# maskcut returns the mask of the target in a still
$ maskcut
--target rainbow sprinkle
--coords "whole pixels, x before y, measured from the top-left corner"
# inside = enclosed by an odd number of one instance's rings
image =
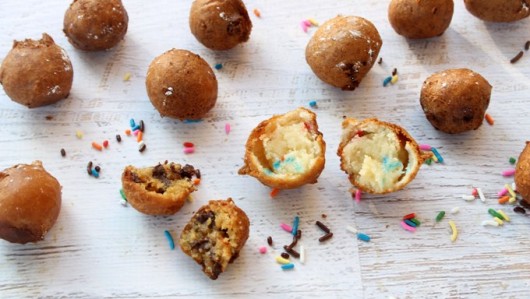
[[[504,170],[502,173],[503,176],[505,177],[509,177],[514,175],[515,173],[515,169],[506,169],[508,170]]]
[[[511,197],[516,198],[516,194],[515,193],[509,184],[505,184],[505,187],[508,191],[511,196]]]
[[[82,139],[83,137],[83,132],[79,130],[76,131],[76,136],[78,139]]]
[[[282,229],[289,233],[292,233],[293,230],[292,227],[287,224],[283,223],[281,223],[280,226]]]
[[[195,152],[195,148],[193,147],[188,147],[184,148],[183,152],[186,154],[190,154]]]
[[[273,188],[270,193],[270,197],[273,198],[277,196],[280,191],[280,189],[274,188]]]
[[[449,222],[449,225],[452,231],[451,240],[453,242],[455,242],[457,238],[458,234],[458,231],[455,224],[451,219]]]
[[[259,249],[259,253],[264,254],[267,252],[267,248],[265,246],[261,246]]]
[[[297,216],[295,216],[293,221],[293,225],[291,231],[292,235],[295,236],[296,236],[298,230],[299,224],[299,217]]]
[[[432,147],[430,145],[424,144],[420,144],[422,145],[419,145],[420,150],[425,151],[431,151]]]
[[[168,230],[165,230],[164,233],[169,243],[170,249],[173,250],[175,249],[175,246],[174,241],[171,234]]]
[[[294,269],[294,264],[290,263],[286,264],[285,264],[280,267],[284,270],[289,270]]]
[[[231,125],[228,123],[226,123],[225,126],[225,132],[227,136],[230,132],[231,130]]]
[[[302,245],[300,245],[299,251],[300,255],[299,259],[301,264],[305,264],[305,247]]]
[[[261,12],[257,9],[253,9],[253,12],[256,17],[261,18]]]
[[[220,63],[219,63],[215,65],[215,69],[218,70],[222,69],[223,67],[224,66]]]
[[[434,155],[439,163],[443,163],[444,161],[443,157],[440,154],[436,148],[432,147],[431,150]]]
[[[392,78],[392,76],[388,76],[388,77],[384,79],[383,84],[384,88],[385,87],[391,82]]]
[[[400,223],[402,227],[403,228],[408,231],[413,232],[417,231],[416,230],[416,228],[410,226],[403,221],[400,222]]]
[[[355,192],[355,200],[358,204],[360,202],[361,198],[361,196],[362,194],[360,189],[357,189]]]
[[[510,218],[505,214],[505,212],[499,209],[498,211],[497,209],[498,214],[499,214],[503,217],[505,221],[510,222]]]
[[[317,106],[317,102],[314,100],[313,100],[309,102],[309,105],[311,108],[315,108]]]
[[[370,242],[371,238],[367,235],[362,233],[357,233],[357,238],[362,241],[366,242]]]
[[[485,118],[489,125],[493,126],[495,121],[494,120],[492,116],[490,114],[486,113],[485,116]]]
[[[290,262],[289,260],[284,258],[280,256],[277,256],[275,259],[277,263],[282,264],[282,265],[289,264]]]

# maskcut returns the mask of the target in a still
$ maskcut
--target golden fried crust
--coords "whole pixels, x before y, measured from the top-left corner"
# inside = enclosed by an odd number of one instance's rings
[[[74,0],[65,13],[63,25],[63,30],[71,44],[78,49],[88,51],[98,51],[110,49],[119,43],[124,37],[128,28],[128,15],[123,5],[121,0]]]
[[[361,17],[349,16],[338,16],[329,20],[320,26],[308,43],[305,52],[306,60],[314,73],[323,81],[333,86],[346,90],[354,90],[372,67],[376,60],[382,45],[382,40],[375,26],[369,21]]]
[[[226,50],[231,49],[241,43],[246,42],[249,38],[252,28],[252,24],[245,6],[241,0],[195,0],[191,7],[189,22],[191,31],[198,41],[208,48],[215,50]]]
[[[150,65],[147,73],[146,86],[148,95],[152,103],[162,116],[166,116],[183,120],[186,119],[199,119],[204,117],[206,113],[214,107],[217,99],[218,86],[216,77],[207,62],[198,55],[186,50],[172,49],[155,58]]]
[[[288,113],[295,113],[298,111],[304,111],[310,114],[311,118],[308,124],[309,129],[313,136],[314,140],[320,149],[320,154],[313,159],[314,164],[311,168],[306,170],[302,174],[285,177],[277,177],[263,171],[263,165],[269,169],[273,169],[272,164],[263,157],[265,156],[262,139],[266,136],[276,127],[275,123],[288,114],[276,115],[269,119],[261,122],[251,133],[246,144],[246,150],[244,160],[244,166],[239,169],[238,173],[241,175],[249,175],[255,177],[263,184],[272,188],[283,189],[292,189],[297,188],[306,184],[312,184],[316,183],[319,176],[323,170],[325,165],[325,151],[326,145],[323,139],[323,134],[318,129],[318,125],[316,121],[316,114],[309,110],[304,108],[299,108]]]
[[[464,0],[465,5],[467,10],[476,17],[484,21],[495,22],[512,22],[527,18],[530,14],[530,0]]]
[[[15,41],[13,47],[4,60],[0,69],[0,84],[2,84],[6,93],[12,100],[29,108],[33,108],[51,104],[65,98],[69,95],[73,79],[73,71],[71,62],[65,51],[55,43],[51,37],[47,34],[43,32],[42,39],[38,40],[27,39],[23,41]]]
[[[397,33],[408,38],[414,39],[429,38],[442,35],[449,26],[451,22],[453,14],[454,6],[453,0],[392,0],[389,6],[388,15],[389,20],[392,26]]]
[[[524,149],[521,153],[518,159],[516,167],[515,178],[515,182],[518,193],[521,195],[526,202],[530,203],[530,141],[527,141]]]
[[[492,87],[486,79],[479,74],[468,69],[451,69],[436,73],[427,78],[423,84],[420,97],[420,103],[426,117],[435,128],[446,133],[454,134],[472,130],[479,128],[483,122],[484,116],[490,101]]]
[[[149,215],[172,215],[179,211],[191,193],[196,189],[190,178],[197,173],[193,167],[188,165],[182,168],[180,164],[170,163],[168,164],[160,164],[154,167],[136,168],[133,166],[127,166],[122,174],[122,187],[129,204],[140,212]]]
[[[250,222],[244,211],[237,207],[230,197],[226,200],[211,200],[208,204],[203,206],[193,215],[191,219],[182,231],[179,241],[180,246],[183,252],[194,259],[197,263],[201,265],[205,274],[213,280],[217,279],[220,273],[225,271],[229,263],[232,263],[239,255],[240,251],[249,237]]]
[[[36,161],[29,165],[25,164],[20,164],[4,170],[0,174],[0,238],[4,239],[10,242],[17,243],[37,242],[43,240],[46,234],[56,222],[61,208],[61,186],[57,180],[43,168],[40,161]]]
[[[343,134],[337,153],[341,161],[341,169],[347,174],[350,181],[354,186],[364,192],[375,194],[384,194],[397,191],[402,189],[415,178],[423,162],[428,158],[432,157],[432,153],[421,152],[418,145],[412,136],[403,128],[394,124],[381,121],[375,118],[371,118],[360,121],[353,118],[347,118],[342,122]],[[346,145],[361,132],[365,132],[367,126],[375,126],[373,125],[386,127],[396,134],[397,139],[400,143],[402,148],[408,147],[408,159],[409,163],[414,163],[403,179],[396,184],[384,190],[374,190],[364,184],[361,184],[356,178],[356,173],[349,173],[347,163],[343,151]]]

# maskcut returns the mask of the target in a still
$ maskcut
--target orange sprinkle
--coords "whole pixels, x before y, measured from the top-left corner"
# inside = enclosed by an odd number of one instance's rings
[[[195,185],[199,185],[201,181],[201,179],[196,178],[195,180],[194,178],[193,184]]]
[[[490,116],[487,112],[485,115],[485,118],[489,125],[493,126],[494,124],[494,120],[491,115]]]
[[[138,131],[137,138],[137,142],[141,142],[143,139],[143,133],[142,131]]]
[[[131,130],[130,129],[126,129],[125,132],[126,135],[129,136],[131,135]]]
[[[270,197],[273,198],[277,196],[280,191],[280,189],[274,188],[273,188],[270,193]]]
[[[498,203],[500,204],[504,204],[508,202],[510,198],[509,196],[502,196],[502,197],[498,199]]]
[[[258,9],[254,9],[253,12],[256,17],[261,18],[261,14],[259,10]]]
[[[92,147],[97,150],[100,151],[102,151],[103,148],[102,145],[98,144],[100,143],[92,142]]]

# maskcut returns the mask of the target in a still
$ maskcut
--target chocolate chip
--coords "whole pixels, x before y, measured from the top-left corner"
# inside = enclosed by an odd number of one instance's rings
[[[222,265],[219,263],[217,262],[213,265],[212,270],[212,275],[209,277],[214,280],[218,278],[219,274],[222,273]]]
[[[206,222],[208,219],[212,219],[212,222],[214,222],[215,216],[212,211],[207,211],[209,212],[204,212],[198,215],[197,217],[197,221],[202,224]]]

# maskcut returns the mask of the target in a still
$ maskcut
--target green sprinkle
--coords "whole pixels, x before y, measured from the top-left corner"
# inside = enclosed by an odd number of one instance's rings
[[[123,189],[120,189],[120,193],[123,199],[123,200],[127,201],[127,199],[124,193]]]
[[[501,214],[494,210],[495,209],[490,208],[489,210],[488,208],[488,213],[494,217],[496,217],[502,220],[506,220]]]
[[[428,158],[425,162],[427,165],[431,165],[432,163],[432,158]]]
[[[436,217],[436,222],[440,222],[444,217],[445,215],[445,211],[440,211]]]
[[[420,226],[421,224],[421,223],[418,219],[414,218],[413,218],[409,220],[417,225],[415,226]]]
[[[509,163],[513,165],[516,163],[516,159],[514,157],[510,157],[509,159]]]

